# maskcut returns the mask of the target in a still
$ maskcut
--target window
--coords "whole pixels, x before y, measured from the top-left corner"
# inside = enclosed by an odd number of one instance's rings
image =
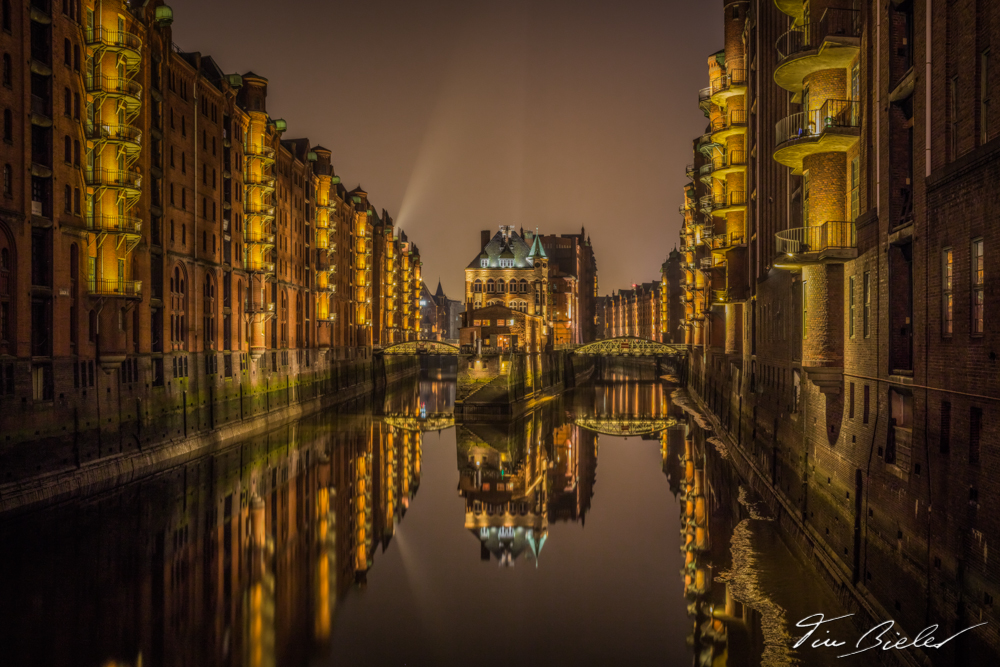
[[[949,81],[948,93],[949,97],[949,138],[950,158],[953,160],[958,157],[959,137],[958,129],[959,123],[959,100],[958,75],[952,77]]]
[[[80,97],[78,93],[74,93],[74,118],[78,120],[80,119]]]
[[[969,463],[976,465],[980,463],[980,444],[982,428],[982,409],[978,407],[970,407],[969,454]]]
[[[851,71],[851,78],[850,82],[851,86],[851,99],[856,102],[859,102],[861,97],[860,90],[861,83],[860,80],[860,61],[856,60],[852,66]]]
[[[6,32],[10,33],[12,29],[11,7],[10,0],[2,0],[2,4],[0,4],[0,12],[2,12],[2,16],[0,16],[0,22],[2,22],[2,29]]]
[[[983,335],[984,329],[984,241],[976,238],[971,245],[972,295],[972,316],[971,331],[972,335]]]
[[[951,405],[950,401],[942,401],[940,411],[940,440],[939,444],[941,453],[948,453],[950,449],[951,413]]]
[[[5,164],[3,175],[3,188],[4,196],[8,198],[12,197],[13,192],[12,179],[13,170],[11,164]]]
[[[942,336],[951,337],[953,332],[953,253],[951,247],[942,251]]]
[[[983,144],[989,140],[989,108],[990,103],[989,70],[990,49],[982,51],[980,58],[980,143]]]
[[[64,116],[69,117],[72,115],[72,97],[71,92],[69,88],[64,88],[63,103],[64,101]]]
[[[855,396],[855,383],[850,381],[849,386],[849,405],[848,403],[849,412],[848,416],[851,420],[854,418]]]
[[[3,86],[10,88],[12,87],[12,61],[9,54],[5,53],[3,56],[2,67],[2,78]]]
[[[81,67],[81,53],[79,45],[73,45],[74,61],[74,70],[79,72]]]
[[[481,268],[487,268],[488,266],[489,260],[485,258],[481,260]]]
[[[74,165],[78,167],[81,165],[81,146],[79,140],[74,140]]]
[[[859,209],[860,205],[859,196],[860,189],[859,166],[859,157],[854,157],[851,162],[851,221],[856,221],[859,215]]]
[[[863,276],[863,334],[865,338],[869,338],[871,331],[871,289],[870,272],[865,272]]]
[[[64,162],[68,163],[72,163],[72,142],[70,137],[67,134],[64,138]]]
[[[13,119],[11,109],[4,109],[3,134],[3,138],[5,142],[12,143],[13,141]]]
[[[72,213],[72,187],[68,184],[64,186],[64,213]]]
[[[852,340],[855,336],[855,319],[856,315],[855,300],[855,287],[856,277],[850,275],[848,285],[849,294],[848,297],[848,326],[849,336]]]
[[[801,297],[802,299],[802,337],[804,341],[807,338],[808,334],[808,304],[807,281],[803,280],[802,285]]]
[[[474,322],[473,326],[480,327],[478,326],[482,326],[482,320],[474,320]]]

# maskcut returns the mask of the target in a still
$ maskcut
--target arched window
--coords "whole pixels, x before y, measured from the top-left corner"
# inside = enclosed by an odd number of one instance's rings
[[[72,162],[72,140],[67,134],[64,138],[64,160],[67,164]]]
[[[496,291],[499,293],[504,293],[506,290],[506,282],[502,279],[498,279],[497,282]]]
[[[9,109],[5,109],[4,113],[3,136],[4,141],[9,142],[13,142],[13,120],[12,111]]]
[[[9,88],[12,87],[12,61],[9,54],[5,53],[2,60],[2,81],[4,86]]]
[[[12,21],[10,0],[3,0],[0,4],[0,24],[2,24],[2,29],[7,32],[11,32]]]
[[[281,347],[286,348],[288,347],[288,306],[287,289],[281,292],[280,307],[281,333]]]
[[[487,293],[494,293],[495,291],[495,280],[493,279],[488,279],[486,284],[487,288]]]
[[[476,279],[473,284],[473,293],[481,293],[483,286],[481,279]]]
[[[187,308],[186,275],[181,266],[177,265],[174,270],[170,280],[171,302],[171,339],[174,349],[187,350],[187,341],[186,320]]]
[[[527,293],[528,289],[528,283],[526,279],[521,279],[519,283],[519,291],[522,293]]]
[[[72,64],[72,53],[71,42],[67,37],[64,41],[64,62],[65,66],[70,67]]]

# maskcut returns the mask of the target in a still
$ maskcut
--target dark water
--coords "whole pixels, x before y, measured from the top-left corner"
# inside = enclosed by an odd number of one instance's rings
[[[752,505],[729,475],[699,475],[713,458],[691,444],[668,385],[629,382],[583,387],[509,423],[453,423],[454,383],[423,379],[396,386],[384,397],[305,420],[100,497],[0,521],[0,665],[512,665],[671,665],[844,664],[821,652],[802,654],[789,650],[791,617],[804,612],[840,613],[836,601],[792,554],[767,518],[753,519]],[[705,517],[687,508],[704,498]]]

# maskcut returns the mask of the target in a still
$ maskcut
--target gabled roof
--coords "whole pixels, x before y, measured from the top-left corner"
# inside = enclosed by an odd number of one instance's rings
[[[489,268],[500,268],[499,263],[500,258],[514,260],[514,268],[529,268],[533,266],[533,261],[529,259],[530,246],[512,229],[506,239],[502,231],[497,232],[485,247],[467,267],[468,269],[482,268],[482,260],[487,259]]]

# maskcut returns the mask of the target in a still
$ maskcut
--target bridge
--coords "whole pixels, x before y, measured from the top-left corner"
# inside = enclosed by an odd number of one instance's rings
[[[594,417],[579,417],[574,420],[574,424],[581,428],[600,434],[612,436],[638,436],[659,433],[677,425],[677,419],[665,417],[656,417],[648,418],[628,416],[596,416]]]
[[[614,356],[647,357],[660,357],[665,356],[682,357],[686,352],[686,345],[668,344],[637,337],[615,337],[585,344],[572,349],[573,353],[579,355]]]
[[[452,355],[456,356],[462,354],[461,349],[457,346],[439,341],[423,340],[418,340],[398,343],[381,349],[381,354],[391,356],[434,355]]]
[[[398,429],[413,432],[421,432],[442,431],[455,425],[454,413],[432,413],[424,416],[416,415],[392,414],[384,416],[385,423]]]

